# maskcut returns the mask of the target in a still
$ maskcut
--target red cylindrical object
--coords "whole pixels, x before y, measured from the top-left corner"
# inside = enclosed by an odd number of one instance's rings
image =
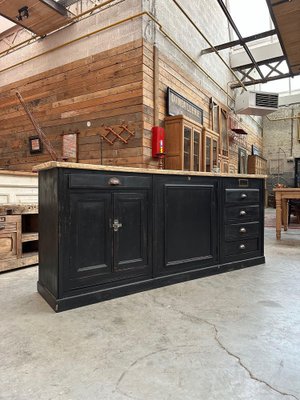
[[[153,158],[157,158],[163,156],[165,153],[165,133],[164,128],[163,128],[156,126],[152,128],[152,156]]]

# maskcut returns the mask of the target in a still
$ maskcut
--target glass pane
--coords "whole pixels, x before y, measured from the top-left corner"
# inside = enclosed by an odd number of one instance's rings
[[[225,156],[228,156],[228,137],[227,120],[226,116],[222,111],[221,115],[222,125],[222,150],[221,154]]]
[[[194,169],[195,171],[199,171],[200,169],[200,133],[196,131],[194,131]]]
[[[207,137],[206,140],[206,170],[207,172],[211,172],[211,138]]]
[[[218,151],[217,153],[218,148],[217,141],[215,140],[213,140],[213,168],[218,168]]]
[[[213,130],[218,133],[219,133],[219,106],[214,106],[213,109]]]
[[[191,129],[187,127],[184,127],[184,170],[190,170],[191,167],[190,163],[191,147]]]

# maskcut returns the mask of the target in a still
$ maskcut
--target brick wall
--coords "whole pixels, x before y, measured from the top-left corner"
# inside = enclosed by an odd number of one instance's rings
[[[269,174],[270,174],[269,185],[273,185],[278,181],[287,185],[292,186],[294,185],[294,159],[300,157],[300,147],[299,124],[300,119],[291,119],[291,117],[300,116],[300,105],[294,105],[285,108],[281,108],[276,112],[271,114],[263,119],[263,135],[264,157],[268,160]]]

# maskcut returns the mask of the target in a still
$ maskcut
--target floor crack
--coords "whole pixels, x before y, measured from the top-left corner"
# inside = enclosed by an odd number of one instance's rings
[[[156,354],[168,350],[164,348],[157,350],[137,358],[134,362],[132,362],[120,376],[117,382],[116,383],[115,388],[113,392],[119,391],[118,392],[133,400],[140,400],[140,399],[133,397],[122,391],[119,387],[124,377],[130,369],[136,365],[136,364],[144,359]]]
[[[248,374],[251,379],[263,384],[273,391],[283,396],[290,396],[296,400],[300,400],[299,398],[294,395],[290,393],[285,392],[281,390],[277,389],[267,382],[255,376],[247,366],[242,362],[241,358],[230,351],[225,346],[221,341],[219,336],[219,332],[217,326],[213,323],[203,318],[192,315],[185,312],[177,309],[171,306],[168,306],[164,303],[159,302],[155,297],[151,295],[153,302],[161,306],[170,308],[173,311],[178,313],[187,318],[196,322],[200,322],[206,324],[214,329],[214,339],[222,350],[226,352],[230,356],[236,359],[238,363]]]

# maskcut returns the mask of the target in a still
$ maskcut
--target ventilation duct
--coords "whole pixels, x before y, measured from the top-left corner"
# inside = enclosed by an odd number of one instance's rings
[[[65,7],[68,7],[78,2],[80,0],[57,0],[56,2],[60,4]]]

